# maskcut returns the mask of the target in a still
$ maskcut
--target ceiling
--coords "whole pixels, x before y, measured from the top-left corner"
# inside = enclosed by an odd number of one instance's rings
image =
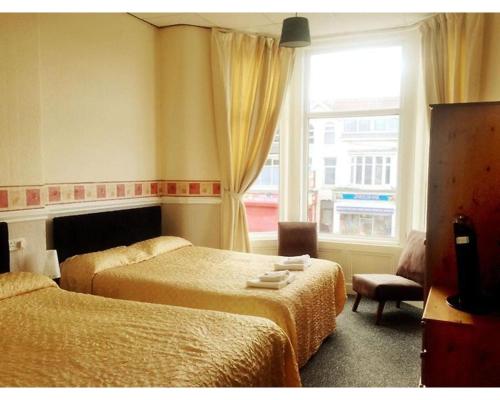
[[[291,13],[159,13],[132,13],[136,16],[158,27],[164,27],[181,24],[193,25],[207,27],[221,27],[241,31],[271,35],[280,35],[283,19],[295,15]],[[387,29],[410,26],[431,15],[431,13],[302,13],[299,15],[309,18],[311,37],[318,37],[363,31]]]

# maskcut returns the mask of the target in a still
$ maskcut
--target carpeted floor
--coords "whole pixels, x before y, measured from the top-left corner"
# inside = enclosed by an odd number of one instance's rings
[[[353,295],[349,297],[344,310],[338,318],[336,332],[326,339],[319,350],[301,370],[302,384],[306,387],[418,387],[420,374],[421,328],[420,321],[422,310],[418,308],[402,303],[401,309],[397,309],[394,303],[387,303],[383,315],[381,325],[374,325],[377,303],[368,299],[362,299],[356,314],[352,312]]]

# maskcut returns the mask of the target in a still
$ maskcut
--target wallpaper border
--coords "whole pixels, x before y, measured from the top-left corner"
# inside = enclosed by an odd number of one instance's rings
[[[0,213],[6,211],[15,211],[37,209],[52,205],[73,204],[114,200],[137,199],[153,197],[211,197],[220,198],[220,181],[180,180],[145,180],[143,181],[82,182],[76,183],[50,183],[42,185],[10,186],[0,186]]]

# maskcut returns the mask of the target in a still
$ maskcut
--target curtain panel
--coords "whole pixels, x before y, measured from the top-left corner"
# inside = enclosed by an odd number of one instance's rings
[[[421,70],[423,94],[422,104],[418,104],[419,124],[418,132],[420,147],[417,148],[415,156],[423,169],[417,173],[414,189],[414,202],[419,205],[419,217],[413,220],[414,228],[422,230],[426,229],[429,146],[430,134],[430,112],[429,105],[443,103],[473,102],[480,100],[481,75],[483,54],[484,20],[484,14],[456,13],[449,14],[438,14],[426,20],[420,25],[421,43]]]
[[[439,14],[427,20],[421,25],[420,30],[422,37],[422,58],[427,105],[437,103],[473,102],[479,100],[483,49],[484,25],[484,14],[466,13],[468,14]]]
[[[258,176],[263,167],[271,147],[285,93],[292,71],[294,60],[294,49],[280,48],[278,39],[222,30],[213,28],[211,39],[211,56],[216,133],[221,179],[222,193],[221,216],[221,248],[239,251],[249,251],[250,247],[243,196]]]

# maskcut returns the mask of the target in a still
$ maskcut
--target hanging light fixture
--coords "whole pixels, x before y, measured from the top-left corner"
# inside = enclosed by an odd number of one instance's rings
[[[284,47],[304,47],[310,45],[311,41],[310,36],[308,19],[303,17],[298,17],[296,13],[295,17],[286,18],[283,22],[282,31],[279,46]]]

